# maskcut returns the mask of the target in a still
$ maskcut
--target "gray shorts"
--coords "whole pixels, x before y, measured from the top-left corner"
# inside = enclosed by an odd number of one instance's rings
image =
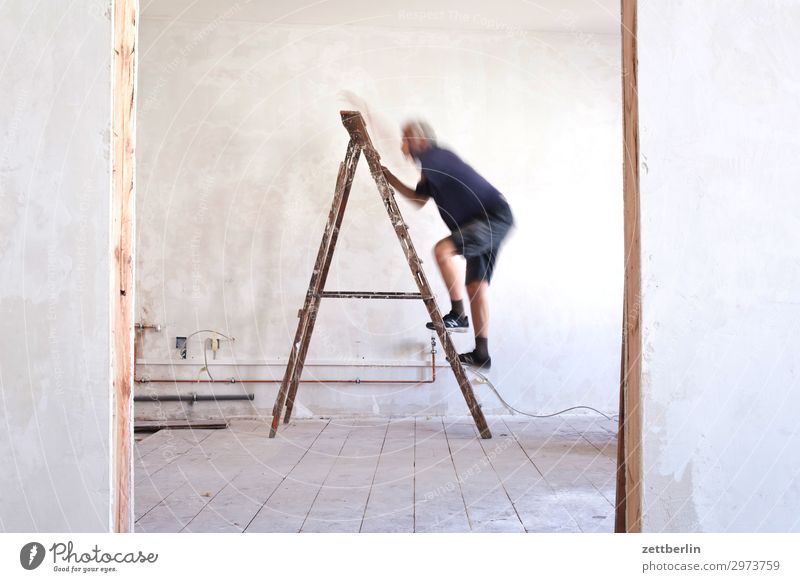
[[[467,265],[465,281],[467,284],[477,281],[490,281],[497,261],[497,256],[501,245],[513,225],[513,216],[508,206],[497,210],[490,211],[485,215],[466,223],[453,232],[450,237],[458,253],[464,256],[467,261]]]

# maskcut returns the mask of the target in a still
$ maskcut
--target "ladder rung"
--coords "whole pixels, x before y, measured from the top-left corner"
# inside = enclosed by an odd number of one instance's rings
[[[424,298],[421,293],[409,292],[383,292],[361,291],[324,291],[320,293],[320,297],[331,298],[343,298],[366,299],[415,299],[419,300]]]

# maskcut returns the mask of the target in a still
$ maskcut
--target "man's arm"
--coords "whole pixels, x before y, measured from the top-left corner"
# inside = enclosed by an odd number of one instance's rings
[[[390,185],[408,199],[421,207],[428,201],[429,197],[427,196],[420,196],[415,189],[409,187],[400,181],[389,169],[384,166],[382,166],[383,173]]]

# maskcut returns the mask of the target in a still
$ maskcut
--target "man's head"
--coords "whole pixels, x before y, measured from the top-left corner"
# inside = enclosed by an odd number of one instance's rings
[[[419,154],[436,144],[436,137],[434,132],[430,125],[423,121],[419,120],[413,120],[404,124],[402,128],[402,144],[401,149],[404,155],[410,157],[417,158]]]

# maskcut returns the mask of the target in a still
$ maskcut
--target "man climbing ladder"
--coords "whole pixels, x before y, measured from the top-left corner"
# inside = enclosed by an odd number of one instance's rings
[[[431,197],[435,202],[442,218],[451,231],[451,235],[439,241],[434,248],[434,253],[450,296],[451,310],[443,318],[448,331],[468,331],[469,321],[464,308],[457,264],[454,259],[456,255],[463,255],[467,261],[465,283],[473,321],[476,348],[471,352],[458,355],[462,363],[484,370],[491,368],[491,360],[488,349],[488,287],[492,277],[500,247],[513,224],[513,216],[509,205],[501,193],[454,153],[437,145],[434,133],[425,122],[413,121],[403,126],[402,153],[420,163],[421,178],[414,189],[405,185],[384,166],[383,171],[388,182],[399,192],[422,207]],[[429,322],[426,327],[434,329],[433,323]]]
[[[373,146],[361,114],[356,111],[341,111],[342,121],[351,137],[345,158],[340,166],[333,200],[304,303],[298,314],[298,323],[284,376],[274,404],[269,438],[276,437],[279,420],[285,409],[284,423],[289,422],[309,344],[322,298],[403,299],[420,299],[428,312],[469,411],[473,418],[481,438],[491,438],[491,432],[452,342],[412,241],[380,162],[380,156]],[[405,256],[419,292],[327,291],[325,287],[328,273],[359,158],[363,153]]]

